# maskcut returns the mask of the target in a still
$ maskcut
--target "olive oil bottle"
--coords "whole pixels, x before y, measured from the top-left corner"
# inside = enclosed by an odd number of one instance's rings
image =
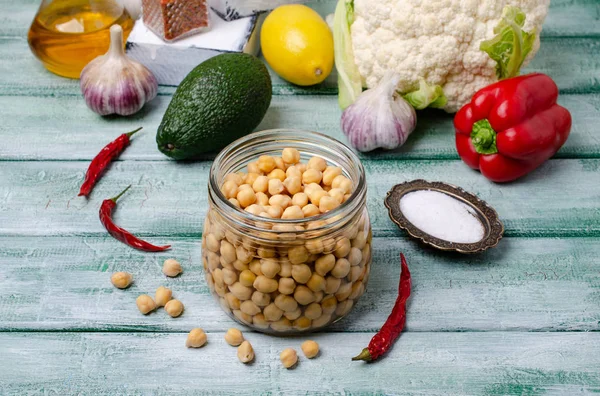
[[[28,38],[29,45],[33,53],[44,65],[48,70],[61,76],[72,78],[79,78],[82,69],[93,59],[106,53],[110,44],[110,28],[114,23],[122,26],[124,33],[124,42],[133,28],[134,22],[122,5],[115,0],[43,0],[29,31]]]

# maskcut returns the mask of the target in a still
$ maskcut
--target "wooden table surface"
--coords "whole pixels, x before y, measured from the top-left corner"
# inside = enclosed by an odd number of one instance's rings
[[[456,156],[451,116],[430,110],[419,114],[419,126],[401,150],[361,156],[369,181],[368,204],[373,223],[374,259],[369,289],[349,316],[322,333],[310,336],[321,344],[322,356],[312,361],[302,360],[295,370],[282,369],[278,356],[283,347],[299,347],[303,338],[279,338],[246,332],[256,351],[256,363],[243,366],[223,339],[223,332],[235,325],[212,299],[203,276],[200,255],[201,230],[207,207],[206,185],[211,156],[205,161],[181,164],[168,160],[155,148],[154,133],[175,89],[160,86],[158,98],[141,112],[129,118],[99,117],[85,107],[77,83],[48,73],[28,50],[26,33],[40,0],[0,0],[0,307],[0,394],[250,394],[452,394],[497,395],[586,394],[600,392],[600,8],[598,0],[554,0],[542,34],[542,49],[527,70],[546,72],[556,80],[561,92],[560,102],[572,112],[574,123],[570,139],[557,156],[532,174],[514,183],[497,186],[466,167]],[[409,240],[389,219],[382,200],[392,185],[417,178],[446,181],[474,192],[496,208],[506,227],[505,237],[497,248],[476,256],[439,253]],[[300,89],[275,78],[272,105],[259,129],[290,127],[324,132],[342,141],[334,77],[319,87]],[[400,251],[407,255],[413,276],[413,296],[410,300],[407,329],[388,356],[377,364],[350,362],[384,321],[396,296]],[[133,188],[121,202],[116,221],[155,243],[173,242],[173,251],[163,254],[143,254],[108,238],[97,217],[100,202],[133,182]],[[98,185],[89,201],[75,197],[89,161],[109,140],[140,125],[146,129]],[[155,290],[159,285],[170,286],[187,307],[182,317],[173,320],[162,311],[143,317],[134,306],[137,295]],[[186,333],[195,326],[208,331],[209,344],[200,350],[185,349]],[[181,260],[186,272],[177,279],[166,279],[160,272],[163,259],[173,256]],[[116,290],[109,282],[110,273],[123,270],[134,273],[136,283],[127,291]],[[333,10],[332,0],[312,4],[324,14]]]

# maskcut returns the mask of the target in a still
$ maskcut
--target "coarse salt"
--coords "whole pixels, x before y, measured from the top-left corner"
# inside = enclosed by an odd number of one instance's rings
[[[424,232],[434,237],[451,242],[460,243],[474,243],[483,239],[485,230],[474,209],[459,200],[441,192],[429,190],[419,190],[404,195],[399,201],[400,209],[408,221]]]

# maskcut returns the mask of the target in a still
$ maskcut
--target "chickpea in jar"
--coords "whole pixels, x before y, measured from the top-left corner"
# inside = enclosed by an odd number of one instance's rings
[[[250,218],[245,223],[236,225],[212,203],[205,222],[202,256],[208,285],[224,310],[237,320],[260,331],[275,333],[294,333],[321,328],[345,316],[365,291],[371,260],[371,229],[365,202],[340,218],[347,217],[337,225],[335,219],[321,218],[331,211],[340,210],[349,197],[357,193],[357,187],[349,172],[317,155],[305,159],[301,151],[293,147],[284,147],[278,156],[264,154],[251,160],[245,169],[225,174],[220,186],[220,193],[238,212]],[[315,348],[312,344],[308,355],[312,355]],[[251,225],[252,229],[243,229],[245,225]]]

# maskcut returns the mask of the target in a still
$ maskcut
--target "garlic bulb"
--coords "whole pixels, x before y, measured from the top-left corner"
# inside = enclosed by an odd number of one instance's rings
[[[362,152],[372,151],[377,148],[394,149],[404,144],[408,136],[416,128],[416,113],[414,109],[396,90],[400,76],[389,71],[387,71],[377,86],[360,94],[356,101],[343,112],[341,122],[342,130],[356,149]]]
[[[123,32],[121,26],[113,25],[110,29],[111,44],[107,53],[91,61],[83,70],[80,77],[80,84],[86,103],[90,109],[101,115],[117,114],[122,115],[130,115],[137,112],[149,101],[156,97],[158,88],[157,80],[150,70],[141,64],[128,58],[125,53],[123,46]]]

